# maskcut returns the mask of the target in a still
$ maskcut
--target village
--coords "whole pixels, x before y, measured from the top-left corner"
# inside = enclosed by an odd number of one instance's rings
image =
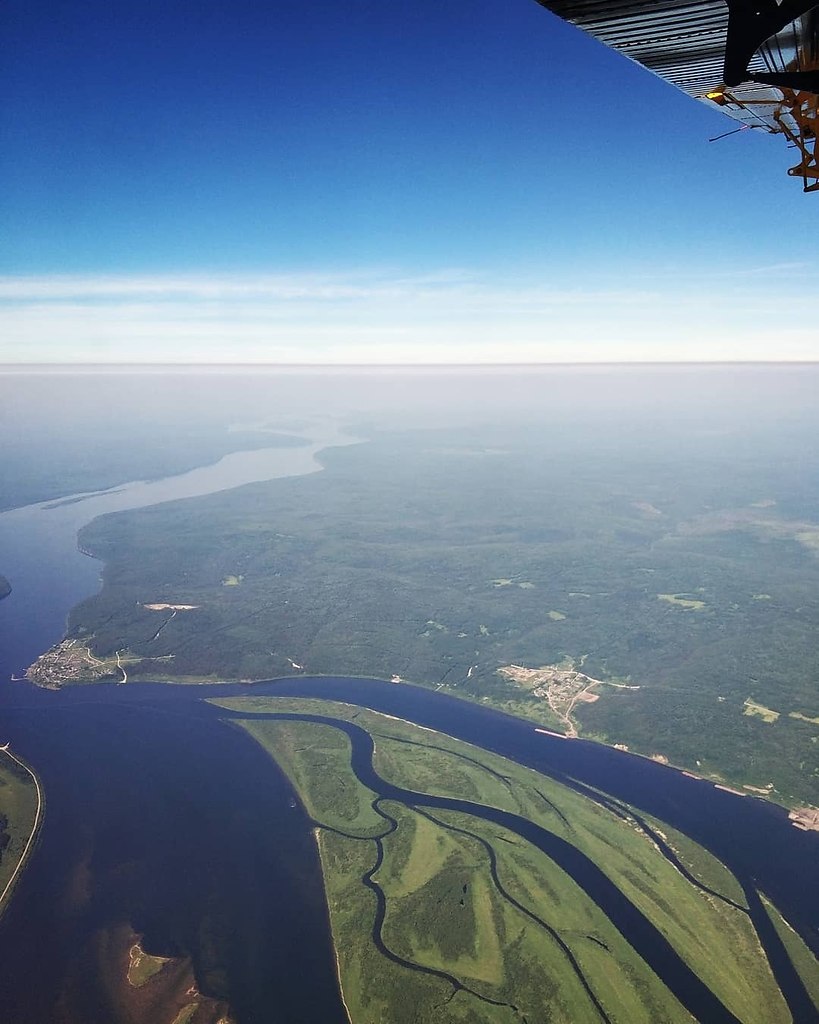
[[[610,685],[620,688],[636,690],[640,687],[595,679],[567,664],[542,666],[538,668],[530,668],[513,664],[499,669],[499,673],[532,692],[534,696],[545,699],[554,714],[565,728],[567,736],[573,738],[579,735],[571,714],[579,702],[591,703],[599,700],[599,694],[592,692],[595,687]]]
[[[119,651],[115,656],[102,659],[97,658],[92,654],[88,645],[76,639],[65,639],[40,656],[27,670],[25,674],[29,680],[39,686],[56,690],[67,683],[89,683],[111,678],[125,678],[125,670],[122,666],[122,661]]]

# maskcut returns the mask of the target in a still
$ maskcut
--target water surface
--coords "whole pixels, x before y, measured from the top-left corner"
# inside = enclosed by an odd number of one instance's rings
[[[188,687],[144,684],[76,688],[56,693],[37,690],[25,682],[8,682],[61,636],[69,608],[98,589],[100,564],[76,550],[76,531],[97,515],[318,469],[317,452],[333,437],[304,448],[238,453],[208,467],[155,483],[136,483],[74,501],[31,506],[0,514],[0,558],[15,590],[0,606],[0,738],[35,766],[44,784],[48,806],[40,842],[0,924],[0,989],[9,1018],[19,1023],[111,1020],[112,964],[101,957],[102,938],[124,923],[145,934],[148,948],[157,954],[190,955],[201,990],[230,1000],[240,1022],[343,1021],[317,857],[310,824],[278,769],[242,732],[225,723],[203,697],[247,692],[330,697],[395,714],[513,758],[567,784],[592,786],[672,825],[713,851],[749,889],[764,891],[819,954],[818,834],[794,830],[782,809],[755,798],[741,798],[648,760],[590,742],[563,740],[535,732],[531,724],[427,690],[371,680],[303,679],[253,686]],[[784,964],[775,965],[780,983],[788,992],[797,1022],[813,1020]]]

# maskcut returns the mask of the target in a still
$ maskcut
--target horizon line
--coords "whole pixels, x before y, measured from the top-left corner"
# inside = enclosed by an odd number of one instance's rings
[[[744,367],[784,366],[793,367],[819,365],[818,357],[814,359],[785,360],[781,359],[689,360],[605,360],[518,362],[379,363],[375,362],[346,363],[246,362],[115,362],[0,362],[0,374],[15,373],[31,373],[55,371],[94,372],[190,371],[248,370],[293,371],[329,370],[334,371],[353,371],[376,370],[380,371],[463,370],[523,370],[565,368],[577,368]]]

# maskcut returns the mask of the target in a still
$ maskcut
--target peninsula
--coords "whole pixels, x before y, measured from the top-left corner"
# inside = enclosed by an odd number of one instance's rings
[[[10,584],[8,580],[4,575],[0,575],[0,600],[6,597],[11,593],[12,589]]]

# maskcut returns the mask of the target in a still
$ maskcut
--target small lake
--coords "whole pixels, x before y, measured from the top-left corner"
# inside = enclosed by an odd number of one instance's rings
[[[535,732],[532,725],[428,690],[370,680],[303,679],[248,686],[188,687],[143,684],[76,688],[53,694],[10,679],[60,637],[69,608],[98,588],[100,564],[76,551],[76,531],[96,515],[317,469],[316,452],[342,439],[318,439],[310,447],[241,453],[189,474],[154,483],[136,483],[71,503],[30,506],[0,515],[2,568],[15,590],[0,606],[0,738],[35,766],[46,788],[47,810],[39,844],[0,924],[0,985],[6,1017],[19,1023],[111,1020],[110,990],[114,982],[101,967],[101,938],[125,923],[144,935],[151,952],[190,956],[202,990],[229,999],[240,1022],[343,1021],[317,858],[309,820],[293,800],[290,785],[264,753],[202,701],[203,697],[245,692],[332,697],[397,715],[490,749],[566,782],[594,787],[667,822],[709,848],[745,882],[766,892],[818,953],[819,889],[814,878],[819,857],[819,835],[793,829],[782,809],[753,798],[741,798],[654,762],[592,743],[565,740]],[[794,1019],[808,1021],[795,992]]]

